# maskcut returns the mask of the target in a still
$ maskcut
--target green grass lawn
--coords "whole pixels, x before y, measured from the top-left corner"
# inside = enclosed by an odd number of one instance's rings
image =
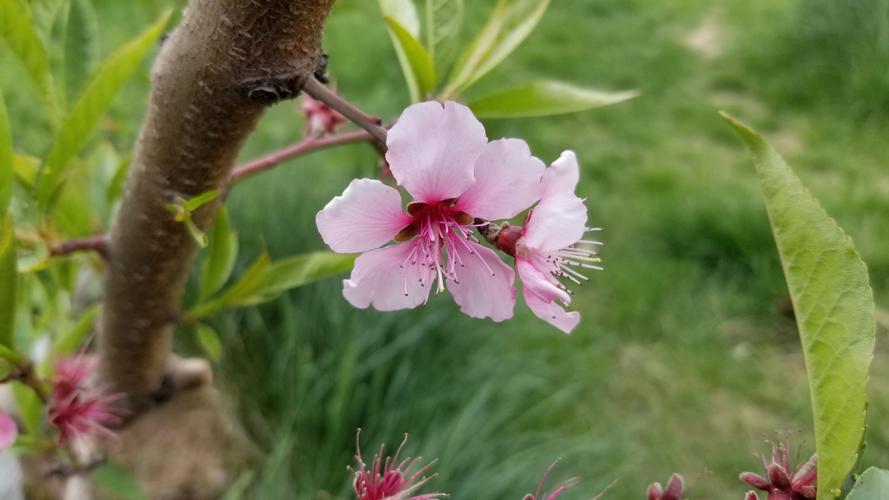
[[[383,440],[394,446],[409,432],[408,452],[439,459],[432,488],[450,492],[457,499],[517,499],[534,488],[541,472],[557,457],[563,458],[555,477],[581,476],[583,482],[564,498],[590,498],[616,478],[623,479],[606,498],[641,499],[648,484],[680,471],[691,485],[690,498],[740,498],[747,489],[736,475],[757,465],[769,442],[787,435],[805,459],[814,447],[805,372],[793,321],[779,310],[786,290],[750,158],[716,111],[726,109],[762,131],[855,241],[870,269],[878,305],[889,306],[889,166],[886,56],[889,52],[889,2],[880,0],[831,2],[823,0],[716,2],[684,0],[555,0],[538,29],[508,62],[484,79],[477,92],[534,77],[555,78],[608,89],[639,89],[643,96],[618,106],[562,117],[486,122],[489,137],[522,136],[547,163],[565,149],[577,151],[584,173],[579,190],[589,206],[591,223],[605,228],[604,267],[575,297],[584,321],[569,337],[538,321],[520,304],[515,318],[501,325],[463,317],[448,297],[436,297],[422,310],[398,313],[353,310],[341,297],[339,279],[298,290],[271,304],[215,318],[226,343],[220,376],[246,428],[266,454],[256,473],[254,498],[348,498],[355,429],[360,426],[366,452]],[[376,155],[367,146],[356,145],[299,159],[238,186],[227,203],[242,240],[241,266],[266,247],[274,258],[324,248],[314,226],[314,214],[355,176],[376,176]],[[409,100],[375,2],[340,0],[328,27],[325,46],[339,91],[372,113],[394,118]],[[889,463],[889,433],[878,424],[889,416],[885,331],[880,332],[871,386],[872,400],[865,463]],[[98,1],[105,52],[155,18],[161,4]],[[298,140],[303,126],[294,103],[273,107],[243,151],[245,159]],[[123,149],[132,141],[140,120],[147,90],[147,71],[121,95],[103,128]],[[494,1],[467,2],[466,38],[480,26]],[[31,95],[8,92],[12,115],[28,117]],[[41,125],[16,138],[39,149]],[[0,84],[14,88],[15,74],[4,68]]]

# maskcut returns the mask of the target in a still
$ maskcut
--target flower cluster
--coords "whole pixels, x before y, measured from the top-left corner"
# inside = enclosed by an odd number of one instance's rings
[[[817,478],[816,455],[812,455],[807,461],[791,470],[789,459],[789,446],[785,441],[773,445],[770,463],[763,457],[763,463],[766,473],[766,477],[750,472],[741,473],[740,479],[750,485],[760,490],[768,493],[767,500],[812,500],[816,498],[816,482]],[[745,496],[745,500],[758,500],[759,498],[756,492],[751,490]]]
[[[559,279],[581,282],[588,279],[579,271],[584,268],[599,269],[595,250],[589,247],[600,243],[585,240],[587,214],[582,200],[573,193],[579,176],[576,156],[567,151],[548,168],[532,154],[524,141],[517,139],[488,140],[482,125],[465,106],[450,101],[442,103],[430,101],[409,106],[388,133],[386,159],[394,180],[414,198],[403,210],[400,191],[377,180],[357,179],[317,214],[316,222],[322,238],[334,252],[360,253],[350,278],[344,281],[344,297],[359,309],[371,306],[382,311],[414,308],[427,302],[430,291],[449,291],[462,312],[472,317],[501,321],[512,317],[516,294],[515,273],[494,250],[481,244],[472,232],[478,227],[492,227],[492,221],[512,219],[536,204],[521,227],[508,226],[488,238],[499,249],[515,258],[516,267],[524,285],[523,293],[526,303],[537,316],[568,333],[579,323],[579,313],[564,311],[571,302],[570,290]]]
[[[435,493],[415,494],[421,487],[433,477],[425,475],[433,463],[417,468],[421,461],[421,457],[413,458],[406,458],[399,462],[399,455],[407,439],[406,433],[404,439],[394,455],[384,459],[384,445],[382,445],[369,467],[364,463],[359,442],[356,446],[356,460],[359,468],[354,473],[353,489],[358,500],[434,500],[447,496],[443,493]]]
[[[114,436],[109,427],[119,423],[121,411],[111,404],[119,397],[115,395],[109,396],[104,395],[99,391],[90,389],[88,383],[95,369],[93,360],[84,356],[78,356],[61,360],[56,363],[49,409],[49,423],[59,430],[59,443],[63,444],[81,438],[98,435],[105,436]]]

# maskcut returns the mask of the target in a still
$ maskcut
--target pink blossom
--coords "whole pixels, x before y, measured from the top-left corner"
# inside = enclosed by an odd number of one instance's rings
[[[414,199],[404,212],[399,191],[376,180],[358,179],[316,215],[316,222],[322,238],[333,251],[345,253],[364,252],[356,261],[351,277],[344,281],[344,297],[357,308],[373,307],[382,311],[414,308],[426,302],[431,288],[441,292],[447,289],[464,313],[472,317],[501,321],[512,317],[515,297],[514,273],[493,250],[479,244],[472,235],[476,218],[491,220],[512,218],[538,200],[540,179],[545,167],[541,161],[532,156],[526,143],[517,139],[504,139],[488,142],[484,129],[468,108],[455,102],[440,103],[432,101],[409,106],[388,133],[386,159],[394,178]]]
[[[307,120],[306,125],[306,135],[319,135],[323,133],[330,133],[343,124],[347,122],[346,118],[338,112],[326,104],[311,97],[305,94],[302,97],[302,108]]]
[[[544,172],[540,187],[540,201],[527,218],[524,227],[507,226],[500,232],[497,242],[498,247],[515,256],[517,270],[523,285],[523,295],[527,304],[535,315],[566,333],[570,333],[580,321],[580,313],[566,311],[563,306],[568,307],[571,302],[571,292],[558,278],[569,280],[579,285],[589,279],[579,271],[583,269],[600,269],[596,252],[588,246],[602,244],[596,241],[582,239],[586,232],[596,230],[586,227],[587,211],[583,201],[574,193],[579,177],[579,169],[575,154],[567,150]]]
[[[11,447],[17,438],[18,432],[16,424],[12,418],[1,410],[0,413],[0,453]]]
[[[56,363],[55,374],[52,384],[52,392],[48,411],[50,423],[59,430],[59,443],[65,443],[78,438],[97,435],[112,436],[109,427],[119,423],[122,410],[114,407],[113,403],[120,395],[103,395],[102,391],[89,388],[87,383],[94,371],[95,365],[93,359],[81,355],[75,357],[63,359]]]
[[[810,500],[816,498],[817,462],[814,454],[804,463],[791,470],[789,459],[789,446],[785,441],[773,445],[770,463],[764,458],[762,459],[766,474],[766,477],[750,472],[743,473],[739,476],[741,480],[758,489],[768,493],[767,500]],[[745,500],[758,500],[758,495],[752,491],[745,496]]]
[[[433,463],[423,466],[414,471],[413,469],[420,464],[421,458],[406,458],[399,462],[399,455],[407,439],[407,433],[405,437],[394,456],[383,459],[384,445],[381,445],[380,450],[375,456],[370,468],[364,463],[359,442],[357,446],[356,459],[359,469],[355,473],[353,488],[358,500],[432,500],[444,497],[445,493],[430,493],[414,495],[420,488],[434,476],[424,476]]]
[[[577,478],[572,478],[557,484],[555,488],[548,493],[544,493],[544,487],[550,473],[559,461],[560,460],[556,460],[545,471],[540,480],[537,488],[534,494],[528,494],[523,497],[523,500],[556,500],[566,491],[577,484]]]

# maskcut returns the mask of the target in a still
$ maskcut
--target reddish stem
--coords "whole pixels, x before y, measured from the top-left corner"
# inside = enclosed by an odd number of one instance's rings
[[[378,117],[368,115],[341,97],[314,78],[309,78],[304,85],[303,91],[315,99],[324,103],[367,131],[371,135],[380,143],[386,145],[387,130],[382,125],[382,120]]]
[[[375,138],[364,130],[360,130],[333,135],[317,137],[308,137],[300,142],[284,148],[234,168],[229,179],[229,185],[233,184],[248,176],[270,169],[284,161],[304,154],[345,144],[371,141]]]
[[[107,242],[105,235],[94,236],[66,241],[50,247],[50,255],[55,256],[67,255],[78,252],[87,251],[95,251],[107,261],[109,257]]]

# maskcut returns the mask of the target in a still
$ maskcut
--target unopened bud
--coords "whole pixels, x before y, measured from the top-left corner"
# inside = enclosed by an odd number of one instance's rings
[[[661,500],[663,495],[663,489],[661,485],[657,482],[652,484],[648,487],[647,494],[647,500]]]
[[[662,500],[682,500],[682,498],[684,487],[684,478],[678,474],[673,474],[670,479],[662,496]]]
[[[751,490],[746,493],[744,500],[759,500],[758,496],[756,492]]]
[[[761,490],[766,491],[770,488],[770,482],[766,479],[759,475],[751,472],[745,472],[741,474],[740,473],[739,478],[746,483],[756,488]]]
[[[782,490],[789,489],[791,482],[786,470],[781,466],[775,463],[773,463],[768,466],[767,471],[769,479],[773,488]]]

